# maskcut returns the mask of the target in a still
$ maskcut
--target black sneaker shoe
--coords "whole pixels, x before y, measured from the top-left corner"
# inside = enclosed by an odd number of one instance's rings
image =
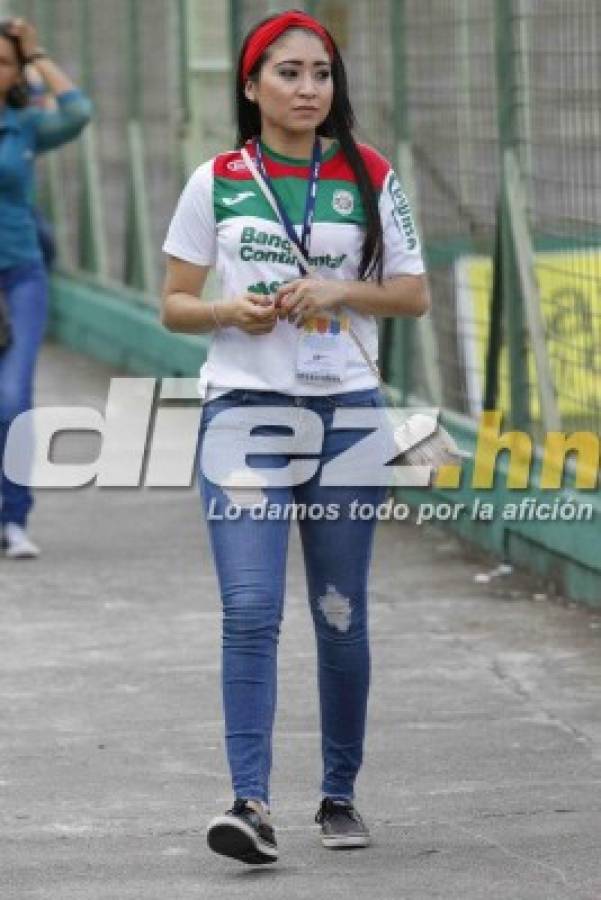
[[[350,800],[334,800],[328,796],[322,800],[314,821],[321,825],[321,839],[323,846],[331,849],[361,847],[369,846],[370,841],[370,832]]]
[[[273,828],[260,813],[250,806],[245,798],[238,798],[226,813],[216,817],[208,824],[207,837],[208,845],[214,852],[237,859],[248,864],[262,864],[275,862],[278,857],[277,845]]]

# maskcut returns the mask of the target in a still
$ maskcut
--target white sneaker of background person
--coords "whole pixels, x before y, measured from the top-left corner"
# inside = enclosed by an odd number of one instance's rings
[[[34,544],[28,536],[26,531],[21,525],[14,523],[5,523],[3,531],[3,543],[6,557],[14,559],[29,559],[38,557],[40,553],[40,549]]]

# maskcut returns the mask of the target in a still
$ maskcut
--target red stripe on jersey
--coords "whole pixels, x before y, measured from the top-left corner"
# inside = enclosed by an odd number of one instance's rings
[[[376,191],[380,191],[391,167],[389,162],[380,154],[370,146],[359,143],[358,148],[361,156],[366,166],[368,174]],[[323,164],[320,177],[351,182],[356,182],[355,175],[345,155],[341,150],[331,159]]]
[[[244,164],[239,149],[215,156],[214,165],[214,176],[227,178],[236,181],[248,181],[253,177]],[[390,169],[390,163],[370,145],[358,144],[359,150],[375,189],[379,192]],[[333,157],[322,164],[320,178],[352,182],[356,181],[354,173],[341,149]],[[268,173],[271,178],[294,177],[307,180],[310,174],[309,166],[293,166],[273,159],[267,156],[264,157]],[[251,144],[246,145],[253,161],[255,157]]]
[[[252,180],[253,177],[247,168],[242,158],[239,150],[232,151],[217,155],[214,160],[213,169],[214,177],[220,177],[242,181]],[[253,158],[252,152],[250,157]]]
[[[368,173],[377,191],[381,191],[386,177],[391,168],[390,162],[376,150],[370,146],[365,144],[358,144],[359,151],[367,168]]]

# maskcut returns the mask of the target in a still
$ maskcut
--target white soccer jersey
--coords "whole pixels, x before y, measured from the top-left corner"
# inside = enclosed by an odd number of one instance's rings
[[[221,300],[229,300],[248,291],[271,295],[282,283],[301,277],[286,234],[237,151],[221,154],[197,168],[183,189],[163,247],[165,253],[200,266],[215,266],[221,284]],[[349,335],[344,336],[349,342],[345,379],[336,385],[301,381],[296,374],[297,346],[301,329],[285,320],[278,320],[271,333],[252,336],[235,327],[224,327],[213,332],[207,359],[200,371],[199,391],[208,401],[233,388],[277,391],[292,395],[321,395],[376,387],[378,382]],[[357,280],[365,229],[365,216],[354,174],[336,140],[323,154],[309,256],[323,278]],[[358,145],[378,197],[384,237],[384,279],[403,274],[419,275],[425,271],[419,242],[407,199],[389,162],[369,146]],[[264,147],[264,159],[269,176],[299,234],[302,227],[310,162],[288,158]],[[376,318],[345,307],[341,308],[372,359],[377,363],[378,337]],[[254,159],[252,141],[246,147]]]

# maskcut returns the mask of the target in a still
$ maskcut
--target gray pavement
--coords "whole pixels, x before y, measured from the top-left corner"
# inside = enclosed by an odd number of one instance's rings
[[[522,573],[478,585],[473,576],[495,565],[439,528],[385,523],[378,527],[371,583],[372,682],[365,763],[357,786],[357,803],[373,833],[372,848],[336,853],[321,848],[313,818],[319,798],[320,764],[314,644],[296,527],[292,528],[285,616],[279,652],[279,687],[271,804],[281,857],[274,867],[251,867],[213,855],[205,846],[205,822],[232,801],[223,747],[219,681],[220,609],[196,490],[101,490],[92,488],[39,494],[31,530],[44,555],[33,563],[0,561],[0,898],[48,900],[188,900],[213,897],[516,900],[601,899],[601,618],[576,606],[540,597],[541,586]],[[46,346],[40,367],[38,402],[103,404],[111,371],[53,345]]]

